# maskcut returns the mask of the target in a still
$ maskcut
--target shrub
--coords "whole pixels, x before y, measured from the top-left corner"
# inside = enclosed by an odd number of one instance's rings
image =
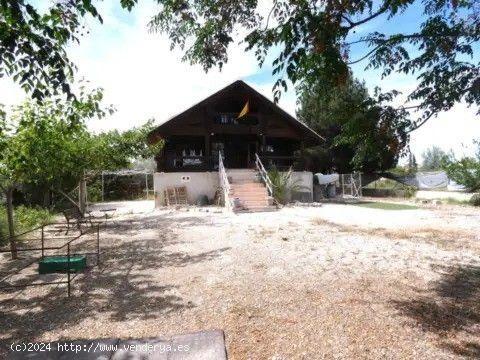
[[[14,209],[14,225],[16,234],[27,231],[40,225],[53,221],[53,214],[49,210],[38,207],[33,207],[19,206]],[[5,207],[0,207],[0,245],[4,245],[9,233],[8,228],[7,216]]]
[[[405,194],[405,198],[410,198],[414,197],[417,191],[417,189],[415,187],[411,186],[405,186],[404,188]]]
[[[292,169],[290,168],[287,172],[283,172],[279,171],[276,167],[274,167],[268,172],[268,176],[271,181],[273,185],[273,196],[278,203],[283,204],[287,204],[291,192],[301,190],[303,187],[299,185],[299,181],[292,180]]]
[[[480,206],[480,194],[475,194],[471,197],[470,202],[470,204],[474,206]]]

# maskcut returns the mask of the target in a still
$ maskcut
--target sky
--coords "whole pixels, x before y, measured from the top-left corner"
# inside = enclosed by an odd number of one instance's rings
[[[121,130],[140,125],[153,117],[156,123],[160,123],[234,81],[242,79],[272,100],[272,87],[275,80],[268,62],[260,69],[253,53],[244,52],[245,45],[235,45],[229,51],[229,60],[222,70],[213,69],[206,74],[199,65],[191,65],[181,61],[182,51],[171,50],[169,40],[165,35],[149,32],[147,26],[148,21],[158,8],[153,2],[143,1],[130,13],[118,7],[119,0],[105,0],[97,6],[104,20],[103,25],[88,19],[85,24],[89,34],[82,36],[80,44],[69,46],[68,54],[78,68],[77,78],[84,78],[94,87],[103,87],[105,96],[105,103],[114,105],[117,110],[113,115],[101,120],[92,121],[89,126],[94,132],[116,128]],[[436,145],[447,151],[453,150],[457,156],[469,155],[473,153],[472,139],[480,138],[480,118],[475,114],[476,110],[459,103],[452,110],[442,113],[412,134],[410,146],[418,161],[427,148]],[[396,89],[407,92],[415,87],[415,78],[395,74],[382,80],[377,71],[365,70],[365,62],[353,66],[354,75],[365,82],[369,89],[379,86],[386,90]],[[419,8],[413,8],[394,21],[383,18],[367,23],[357,30],[356,37],[375,30],[394,33],[407,27],[413,31],[419,24]],[[0,79],[0,102],[8,106],[20,103],[26,96],[20,88],[9,79]],[[294,115],[296,107],[296,94],[291,88],[281,96],[279,106]],[[364,48],[351,48],[351,60],[357,58]],[[259,2],[264,9],[268,8],[269,0]]]

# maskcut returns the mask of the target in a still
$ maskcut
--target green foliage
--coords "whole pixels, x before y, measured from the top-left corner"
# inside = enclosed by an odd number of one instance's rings
[[[413,186],[408,186],[404,185],[403,188],[403,189],[405,193],[405,198],[410,198],[414,197],[417,191],[417,188]]]
[[[480,194],[474,194],[471,198],[469,202],[472,206],[480,207]]]
[[[287,172],[281,172],[275,167],[268,171],[268,176],[271,181],[273,185],[273,198],[281,204],[285,204],[287,203],[292,192],[297,191],[302,189],[302,186],[299,185],[299,181],[292,178],[293,171],[291,167]]]
[[[325,141],[324,145],[315,149],[308,150],[306,155],[312,171],[349,173],[355,170],[366,172],[385,170],[395,166],[407,143],[408,139],[406,132],[407,122],[401,118],[397,118],[394,111],[388,106],[384,105],[381,97],[374,98],[369,96],[365,84],[357,80],[348,80],[344,86],[329,86],[328,83],[319,82],[311,86],[305,85],[299,88],[299,99],[300,107],[297,114],[300,119],[324,137]]]
[[[470,191],[475,191],[480,190],[480,161],[474,158],[466,157],[459,160],[446,160],[443,166],[449,178],[455,181],[455,182],[464,186]]]
[[[457,183],[466,187],[470,191],[476,191],[480,190],[480,141],[475,141],[478,148],[475,157],[466,157],[456,160],[452,155],[444,158],[442,166],[446,172],[449,178],[453,180]]]
[[[455,103],[463,100],[469,104],[480,104],[480,93],[478,89],[479,65],[475,55],[480,37],[480,14],[476,0],[451,1],[441,0],[394,0],[322,1],[318,2],[278,0],[274,2],[266,18],[259,16],[256,0],[244,0],[223,2],[190,0],[160,0],[161,9],[150,23],[151,30],[164,32],[170,37],[172,47],[179,47],[185,51],[185,60],[203,65],[206,71],[216,65],[221,67],[228,60],[227,49],[235,41],[231,33],[242,28],[248,33],[243,40],[249,50],[253,50],[260,65],[272,54],[277,54],[272,63],[273,75],[277,76],[273,91],[276,101],[287,86],[286,78],[294,84],[315,84],[320,81],[331,87],[345,84],[349,76],[349,66],[358,63],[365,63],[365,68],[379,69],[383,78],[394,72],[415,75],[418,80],[417,86],[407,97],[407,103],[392,110],[400,117],[404,117],[404,112],[419,111],[420,116],[409,124],[410,131],[417,128],[438,112],[450,109]],[[418,31],[407,26],[399,33],[381,33],[372,28],[375,22],[386,21],[401,15],[412,7],[422,19]],[[350,53],[362,53],[357,58],[351,59]]]
[[[90,133],[86,126],[86,120],[93,118],[102,118],[111,108],[103,109],[101,105],[102,95],[101,90],[96,90],[76,100],[64,101],[46,100],[40,104],[33,102],[27,102],[13,110],[11,123],[2,126],[8,145],[4,145],[4,150],[0,155],[3,164],[2,175],[15,183],[34,185],[40,188],[60,190],[67,192],[77,185],[86,172],[124,168],[130,165],[133,159],[140,157],[150,157],[157,152],[162,143],[152,146],[147,145],[147,134],[154,128],[152,119],[140,127],[121,133],[116,130],[96,135]]]
[[[418,166],[415,155],[410,151],[408,153],[408,163],[406,167],[407,173],[408,174],[413,174],[417,173],[418,169]]]
[[[42,99],[61,92],[72,95],[70,84],[73,75],[74,67],[66,55],[65,47],[68,43],[77,42],[81,31],[80,18],[87,13],[101,19],[90,1],[55,1],[51,7],[42,13],[27,0],[8,0],[0,2],[0,76],[9,75],[36,99]]]
[[[92,156],[88,149],[92,147],[94,143],[86,128],[85,121],[94,118],[102,118],[111,108],[104,109],[100,106],[104,94],[99,89],[86,93],[82,91],[79,98],[72,100],[53,99],[44,101],[43,103],[27,102],[13,109],[10,121],[2,123],[2,132],[5,143],[0,159],[3,165],[0,171],[0,175],[14,184],[32,184],[42,187],[48,184],[50,188],[62,189],[70,187],[82,176],[84,171],[89,166]]]
[[[27,231],[36,227],[42,224],[46,224],[53,221],[54,214],[48,210],[36,207],[19,206],[15,208],[15,221],[14,225],[15,229],[15,233],[21,233]],[[0,207],[0,245],[4,245],[4,240],[2,243],[2,239],[8,238],[8,232],[6,216],[6,212],[4,207]]]
[[[102,18],[91,0],[73,1],[52,1],[44,11],[40,10],[43,6],[36,6],[34,2],[26,0],[6,0],[0,2],[0,77],[8,75],[35,99],[40,100],[59,94],[66,94],[70,100],[75,97],[71,87],[75,68],[74,64],[69,60],[65,49],[68,44],[78,43],[85,30],[83,17],[90,16],[103,22]],[[129,10],[133,7],[137,0],[120,0],[121,6]],[[47,1],[41,1],[42,5]]]
[[[443,162],[446,157],[447,157],[447,153],[437,146],[433,146],[428,149],[422,153],[422,167],[421,165],[422,170],[432,171],[433,170],[441,170]]]
[[[418,80],[417,86],[407,97],[407,104],[391,110],[402,118],[407,111],[419,111],[420,116],[408,125],[411,131],[439,112],[448,110],[457,102],[464,101],[468,104],[480,105],[478,49],[480,13],[477,0],[450,1],[446,0],[392,0],[322,1],[318,2],[281,0],[274,1],[267,16],[261,16],[258,0],[216,1],[184,0],[157,0],[161,10],[150,20],[150,31],[161,31],[168,35],[172,48],[179,47],[184,50],[184,60],[200,64],[207,70],[215,66],[222,67],[228,60],[228,48],[234,41],[234,33],[247,33],[242,41],[248,50],[253,50],[261,66],[269,55],[275,54],[272,66],[277,79],[273,89],[276,101],[287,87],[287,78],[294,84],[315,84],[320,80],[332,86],[344,85],[349,76],[349,66],[363,62],[366,68],[380,69],[382,77],[395,73],[414,74]],[[72,96],[71,83],[74,68],[64,50],[68,43],[78,42],[82,34],[82,17],[89,16],[103,21],[91,0],[77,1],[55,1],[43,13],[27,0],[7,0],[0,2],[0,76],[9,75],[36,99],[42,99],[59,92]],[[419,29],[413,31],[407,26],[399,33],[381,33],[370,26],[380,20],[386,21],[401,15],[412,7],[422,17]],[[137,0],[119,0],[121,7],[130,10],[137,4]],[[363,52],[358,58],[350,59],[350,53]]]
[[[159,152],[163,145],[163,140],[152,145],[148,144],[147,137],[149,133],[154,127],[153,120],[149,120],[140,127],[135,127],[126,131],[122,132],[115,130],[103,133],[93,137],[94,141],[94,153],[91,160],[94,165],[90,167],[90,170],[114,170],[124,168],[129,168],[135,159],[145,159],[153,157]]]

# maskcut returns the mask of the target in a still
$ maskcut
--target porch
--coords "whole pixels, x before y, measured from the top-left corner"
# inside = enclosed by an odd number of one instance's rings
[[[279,138],[251,135],[237,135],[212,134],[205,136],[173,136],[168,139],[162,151],[157,157],[157,172],[195,172],[218,171],[218,164],[219,154],[221,154],[226,169],[251,169],[255,167],[255,153],[259,156],[267,170],[273,167],[283,170],[291,168],[298,171],[302,170],[299,162],[301,142],[287,138]]]

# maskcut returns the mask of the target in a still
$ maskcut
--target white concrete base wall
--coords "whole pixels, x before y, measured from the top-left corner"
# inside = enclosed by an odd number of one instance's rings
[[[187,188],[188,204],[195,204],[199,196],[206,195],[212,202],[216,190],[219,185],[219,179],[218,172],[177,172],[165,173],[155,173],[154,176],[155,206],[160,207],[165,205],[164,190],[168,187],[184,186]]]
[[[296,182],[297,185],[302,188],[298,191],[305,192],[309,192],[313,194],[313,173],[311,172],[305,171],[299,172],[301,171],[296,171],[292,173],[292,181]]]
[[[195,204],[199,196],[206,195],[212,202],[216,190],[219,186],[219,179],[218,172],[177,172],[165,173],[154,173],[155,206],[160,207],[165,205],[164,190],[169,187],[185,186],[187,188],[188,204]],[[308,192],[313,195],[313,172],[302,171],[302,172],[292,172],[292,180],[302,188],[298,191],[304,192]]]
[[[309,201],[309,202],[313,201],[313,173],[306,171],[296,171],[292,173],[292,182],[300,188],[295,192],[309,193],[308,200],[303,197],[301,201]],[[289,195],[290,201],[295,200],[292,198],[292,194]]]

